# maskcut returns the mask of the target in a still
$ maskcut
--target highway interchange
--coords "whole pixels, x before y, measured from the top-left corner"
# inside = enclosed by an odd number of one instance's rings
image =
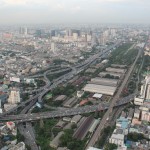
[[[89,113],[97,111],[103,111],[108,109],[109,108],[109,104],[104,104],[100,105],[102,104],[98,105],[86,106],[81,107],[64,109],[55,111],[35,113],[29,114],[31,113],[27,114],[11,115],[5,117],[1,117],[1,121],[7,121],[12,120],[10,121],[24,122],[37,120],[49,118],[63,117],[67,116],[71,116],[81,114]],[[116,103],[115,107],[126,104],[132,101],[133,101],[133,100],[135,96],[135,94],[131,94],[133,95],[130,95],[126,97],[121,99]]]
[[[52,118],[58,117],[69,116],[80,114],[88,113],[97,111],[108,110],[107,112],[111,112],[113,107],[123,105],[132,101],[135,95],[131,95],[118,101],[118,103],[115,102],[119,99],[119,96],[115,96],[115,101],[109,105],[110,104],[97,105],[80,107],[76,108],[68,109],[59,109],[56,111],[37,113],[33,113],[32,115],[31,111],[36,102],[43,102],[43,96],[48,92],[55,88],[60,84],[69,80],[74,76],[78,74],[87,68],[90,64],[95,63],[97,59],[100,59],[109,55],[112,50],[119,46],[122,42],[123,41],[118,41],[117,43],[111,46],[99,53],[92,56],[82,63],[65,69],[64,68],[58,71],[51,73],[51,70],[48,70],[42,74],[43,77],[46,82],[45,86],[37,90],[39,93],[34,96],[28,100],[24,102],[23,102],[13,109],[1,115],[0,116],[1,121],[15,121],[19,123],[18,128],[21,134],[24,135],[25,139],[32,150],[38,150],[38,147],[35,141],[34,132],[33,134],[32,124],[29,122],[41,119]],[[47,77],[48,74],[53,74],[63,72],[64,72],[67,71],[65,74],[52,81],[50,81]],[[9,115],[8,114],[12,113],[18,109],[19,108],[23,108],[20,115]],[[91,144],[91,140],[88,145],[92,146],[95,143],[96,139],[95,137],[92,143]],[[26,126],[23,126],[22,122],[26,122]],[[102,120],[101,122],[104,124],[105,122]],[[109,116],[110,113],[105,113]],[[107,119],[104,115],[105,118],[102,119]]]

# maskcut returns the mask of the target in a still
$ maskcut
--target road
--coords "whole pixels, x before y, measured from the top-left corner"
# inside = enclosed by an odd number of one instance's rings
[[[105,125],[107,122],[107,120],[111,114],[114,106],[117,101],[119,98],[129,78],[133,70],[138,59],[141,55],[142,50],[140,49],[136,58],[134,62],[128,71],[119,89],[116,94],[113,98],[109,107],[107,111],[103,117],[100,123],[100,124],[92,137],[89,143],[88,144],[86,149],[87,149],[91,146],[95,146],[94,145],[98,139],[102,130],[105,126]]]
[[[29,105],[25,108],[24,109],[24,113],[26,110],[26,112],[39,100],[40,103],[42,101],[42,97],[48,92],[52,89],[56,87],[57,87],[57,85],[72,78],[75,74],[76,75],[81,72],[85,69],[92,63],[98,59],[108,55],[109,54],[111,50],[115,50],[113,49],[117,47],[123,42],[120,40],[118,41],[114,44],[110,46],[104,50],[102,51],[104,52],[99,52],[99,53],[92,56],[83,62],[84,63],[78,64],[76,65],[71,67],[72,69],[72,71],[71,72],[64,75],[54,80],[54,82],[52,86],[51,83],[46,76],[48,72],[48,71],[44,73],[44,77],[46,81],[47,81],[46,86],[43,87],[43,91],[42,91],[34,96],[28,100],[24,102],[23,102],[16,107],[15,107],[12,109],[2,114],[0,114],[0,117],[3,116],[7,115],[14,112],[19,108],[26,107],[24,106]]]
[[[49,118],[63,117],[67,116],[71,116],[79,114],[91,113],[91,112],[107,110],[109,107],[109,103],[107,104],[107,103],[102,105],[98,105],[86,106],[74,108],[62,109],[57,110],[53,111],[42,112],[38,113],[26,114],[22,114],[14,115],[4,116],[0,118],[1,121],[9,121],[24,122],[37,120]],[[132,101],[133,101],[133,100],[135,96],[135,94],[131,94],[133,95],[130,95],[119,100],[114,106],[120,106],[128,103]]]
[[[89,109],[87,108],[80,110],[76,110],[72,111],[71,109],[70,113],[68,110],[59,110],[59,112],[61,113],[57,114],[58,112],[51,114],[44,115],[39,117],[39,115],[35,114],[35,118],[31,117],[33,114],[26,114],[35,104],[37,101],[42,102],[42,99],[45,94],[54,88],[55,88],[61,83],[70,79],[75,75],[76,75],[86,69],[90,64],[94,63],[97,59],[102,58],[110,53],[110,50],[114,49],[115,46],[116,48],[119,44],[120,46],[121,41],[120,41],[115,44],[104,50],[104,51],[94,55],[89,58],[82,63],[75,66],[72,66],[71,68],[58,71],[53,73],[53,74],[58,73],[65,71],[70,71],[70,72],[56,79],[55,82],[54,81],[52,85],[51,83],[47,77],[47,75],[49,72],[49,70],[44,73],[43,75],[46,82],[46,86],[45,86],[40,89],[38,89],[38,93],[39,91],[40,93],[31,98],[27,101],[22,103],[13,109],[8,112],[4,113],[0,116],[1,117],[13,112],[19,108],[21,107],[25,107],[24,108],[21,112],[20,116],[23,115],[25,115],[20,118],[19,122],[29,121],[37,119],[46,118],[44,117],[45,115],[47,119],[48,118],[52,117],[52,118],[63,115],[64,116],[68,115],[72,115],[89,112]],[[38,150],[38,148],[35,142],[35,139],[31,123],[27,123],[26,125],[26,129],[23,125],[24,124],[19,124],[19,128],[18,128],[21,134],[24,135],[25,138],[27,143],[31,148],[33,150]],[[94,112],[92,111],[99,109],[92,107],[94,108],[90,108],[90,112]],[[19,119],[19,114],[17,118],[16,116],[16,119]],[[11,116],[7,116],[7,120],[9,117]],[[107,107],[104,108],[107,109]],[[13,120],[13,118],[10,119]],[[29,115],[29,117],[27,116]],[[83,111],[84,109],[84,112]]]
[[[18,127],[18,129],[21,135],[22,134],[25,138],[25,143],[31,147],[31,150],[39,150],[37,144],[36,144],[34,136],[32,135],[28,129],[29,128],[25,128],[22,124],[19,124]]]

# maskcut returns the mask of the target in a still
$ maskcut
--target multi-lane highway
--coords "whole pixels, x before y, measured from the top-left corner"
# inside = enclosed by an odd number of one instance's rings
[[[93,112],[98,110],[102,107],[95,106],[89,107],[88,106],[84,108],[79,108],[76,110],[70,109],[72,110],[66,109],[62,109],[55,112],[50,112],[38,114],[29,114],[31,113],[26,114],[32,107],[37,101],[42,102],[42,99],[45,94],[51,90],[55,88],[61,83],[70,79],[75,75],[76,75],[81,72],[85,69],[91,64],[93,63],[98,59],[100,59],[108,55],[112,49],[113,50],[116,47],[120,45],[121,41],[120,41],[106,49],[102,52],[99,52],[99,53],[92,56],[82,63],[74,66],[72,66],[69,68],[62,69],[58,71],[52,72],[49,70],[45,72],[45,73],[41,75],[44,76],[44,80],[46,81],[46,85],[43,87],[37,90],[39,93],[31,98],[25,102],[23,102],[16,107],[9,111],[0,115],[2,121],[8,121],[10,120],[18,122],[24,122],[41,119],[42,118],[50,118],[67,116],[85,113]],[[38,148],[35,142],[35,139],[33,133],[32,126],[29,122],[28,125],[26,122],[26,127],[23,126],[23,124],[19,124],[19,128],[18,128],[21,134],[23,134],[26,140],[26,141],[31,148],[33,150],[38,150]],[[66,74],[61,76],[53,81],[53,84],[51,83],[47,77],[47,74],[53,74],[60,73],[63,72],[67,72]],[[25,108],[22,110],[20,115],[16,116],[6,116],[6,118],[4,116],[11,113],[12,112],[16,111],[19,107],[20,108],[23,107]],[[103,105],[103,109],[108,109],[108,105]],[[127,98],[128,100],[132,98]],[[4,119],[6,119],[7,117],[7,120]]]
[[[113,109],[113,108],[118,100],[120,95],[121,95],[121,93],[123,90],[127,82],[128,81],[131,74],[136,64],[136,63],[140,56],[142,52],[142,50],[140,49],[136,58],[134,62],[128,71],[119,89],[116,94],[113,98],[111,102],[110,106],[109,106],[107,111],[103,117],[97,129],[94,133],[94,134],[91,139],[87,146],[87,148],[88,150],[88,147],[93,146],[94,146],[95,143],[98,139],[102,130],[104,127],[107,121],[107,117],[108,119],[111,114]]]
[[[24,122],[37,120],[49,118],[54,118],[67,116],[71,116],[79,114],[91,113],[91,112],[107,110],[109,108],[109,104],[105,104],[101,105],[98,105],[86,106],[74,108],[68,109],[62,109],[55,111],[45,112],[29,114],[10,115],[5,117],[0,117],[1,121],[9,121]],[[130,102],[134,99],[135,95],[136,94],[131,94],[133,95],[130,95],[126,97],[119,100],[114,106],[115,107],[126,104]]]
[[[92,63],[96,61],[96,60],[100,58],[100,59],[106,56],[110,53],[110,51],[119,46],[122,42],[123,41],[119,41],[117,42],[113,45],[110,46],[106,49],[102,51],[104,52],[99,52],[99,53],[92,56],[83,62],[84,63],[78,64],[76,65],[71,67],[72,70],[68,73],[65,74],[65,75],[58,77],[60,78],[55,79],[52,85],[51,86],[51,82],[48,80],[47,76],[47,72],[48,74],[49,70],[44,73],[44,75],[43,75],[46,82],[46,86],[42,87],[41,92],[37,94],[28,100],[24,102],[23,102],[16,107],[0,115],[0,117],[12,113],[18,109],[18,108],[25,107],[24,110],[24,112],[27,112],[37,101],[38,99],[40,103],[42,101],[42,97],[49,91],[54,88],[58,86],[57,85],[72,78],[75,74],[76,75],[81,72],[85,69]]]

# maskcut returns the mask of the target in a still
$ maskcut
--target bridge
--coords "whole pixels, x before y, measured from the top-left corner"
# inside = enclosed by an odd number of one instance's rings
[[[27,114],[11,115],[0,117],[0,120],[3,121],[7,121],[24,122],[33,121],[42,119],[53,118],[63,117],[67,116],[71,116],[81,114],[90,113],[98,111],[103,111],[108,109],[109,108],[109,104],[108,103],[105,103],[97,105],[86,106],[75,108],[68,108],[60,110],[54,111],[50,111],[38,113]],[[135,94],[132,94],[117,101],[117,102],[114,107],[118,107],[122,105],[124,105],[134,100]]]

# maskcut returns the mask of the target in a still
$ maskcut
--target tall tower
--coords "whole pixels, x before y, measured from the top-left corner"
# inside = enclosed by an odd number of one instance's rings
[[[51,44],[51,50],[55,55],[56,51],[56,44],[57,43],[53,42]]]
[[[14,88],[14,89],[11,90],[8,100],[8,103],[13,104],[19,103],[20,101],[20,91],[19,90]]]

